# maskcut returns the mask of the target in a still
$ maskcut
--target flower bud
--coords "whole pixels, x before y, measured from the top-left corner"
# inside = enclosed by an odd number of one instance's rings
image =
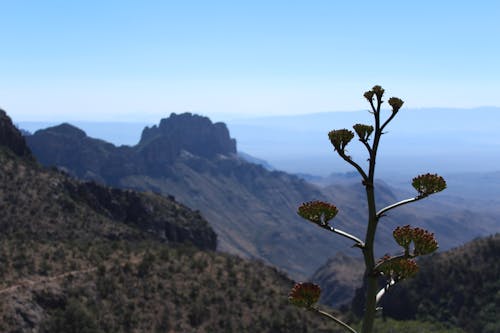
[[[418,267],[417,263],[413,260],[409,259],[386,259],[386,261],[381,264],[378,269],[384,275],[392,278],[397,281],[410,277],[414,275],[418,272]]]
[[[419,228],[414,228],[413,231],[414,253],[415,256],[422,255],[430,254],[438,249],[438,244],[434,237],[434,234],[426,230]]]
[[[392,108],[392,112],[394,113],[398,112],[400,108],[401,108],[404,103],[404,101],[400,99],[395,97],[391,97],[388,101]]]
[[[407,226],[400,227],[398,226],[393,232],[393,236],[397,243],[405,249],[406,253],[409,253],[409,247],[413,237],[413,229],[409,226],[411,225],[405,225]]]
[[[336,151],[344,151],[345,148],[347,144],[351,141],[354,136],[353,132],[347,129],[342,129],[338,130],[333,130],[328,133],[329,138]]]
[[[375,85],[372,89],[373,93],[376,95],[379,100],[381,100],[383,95],[385,91],[380,85]]]
[[[434,193],[440,192],[446,188],[446,183],[442,176],[435,174],[428,173],[424,175],[420,175],[412,179],[412,185],[418,192],[420,196],[427,196]]]
[[[364,93],[364,97],[370,102],[374,101],[373,100],[374,92],[372,91],[368,91]]]
[[[410,255],[410,245],[413,241],[413,251],[412,255],[417,256],[429,254],[437,250],[438,248],[438,244],[434,236],[434,234],[424,229],[418,227],[414,228],[408,225],[401,227],[397,227],[393,232],[393,236],[397,243],[405,249],[405,253],[407,256]]]
[[[313,305],[318,302],[321,293],[321,289],[318,285],[311,283],[308,282],[304,283],[298,283],[294,286],[289,294],[289,301],[293,304],[300,307],[310,308]]]
[[[355,124],[353,127],[356,133],[361,141],[367,141],[369,137],[373,131],[374,130],[373,126],[369,125],[359,124]]]
[[[328,225],[328,222],[332,219],[337,215],[338,211],[337,207],[328,203],[320,201],[310,201],[312,202],[307,202],[300,205],[297,212],[299,216],[323,227]]]

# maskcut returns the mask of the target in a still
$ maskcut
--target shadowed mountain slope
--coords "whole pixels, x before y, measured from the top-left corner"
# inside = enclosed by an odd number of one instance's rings
[[[221,123],[212,124],[207,118],[189,114],[173,115],[162,120],[159,125],[144,129],[140,142],[134,147],[125,146],[117,147],[97,139],[87,137],[81,130],[66,124],[38,131],[33,135],[27,137],[27,141],[34,153],[44,165],[56,166],[82,179],[91,179],[118,187],[152,191],[166,195],[174,195],[176,199],[194,209],[200,210],[210,223],[218,235],[219,249],[245,257],[262,259],[284,270],[295,278],[305,278],[328,258],[316,253],[333,253],[337,249],[350,243],[334,241],[329,235],[300,219],[295,213],[298,206],[302,202],[325,197],[317,188],[296,177],[277,171],[269,171],[261,166],[247,162],[236,155],[236,142],[230,138],[226,126]]]
[[[0,288],[0,332],[43,332],[50,333],[85,332],[92,333],[119,332],[332,332],[331,324],[288,304],[286,296],[293,283],[285,275],[258,262],[245,261],[239,258],[214,252],[216,241],[215,234],[198,212],[194,212],[170,198],[154,194],[114,189],[91,182],[81,183],[56,170],[43,168],[31,157],[23,139],[11,124],[10,120],[6,115],[0,119]]]
[[[419,262],[420,269],[418,274],[390,290],[383,302],[384,314],[399,319],[414,319],[443,322],[464,328],[468,332],[480,332],[491,333],[500,331],[500,323],[498,313],[500,302],[500,263],[499,259],[500,249],[500,233],[490,237],[478,239],[458,248],[445,252],[422,258]]]

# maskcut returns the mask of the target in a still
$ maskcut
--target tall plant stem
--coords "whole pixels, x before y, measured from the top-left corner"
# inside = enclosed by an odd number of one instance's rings
[[[368,179],[365,183],[365,188],[368,206],[368,225],[365,240],[365,246],[363,250],[365,265],[365,277],[367,285],[365,305],[365,311],[361,333],[372,333],[376,310],[376,295],[378,291],[377,280],[377,275],[374,274],[375,261],[374,254],[374,243],[378,220],[376,208],[374,182],[375,170],[378,147],[382,133],[380,122],[380,110],[382,102],[381,96],[377,96],[377,105],[375,108],[374,103],[370,102],[375,120],[375,129],[374,133],[373,144],[369,153],[370,154],[369,165]]]

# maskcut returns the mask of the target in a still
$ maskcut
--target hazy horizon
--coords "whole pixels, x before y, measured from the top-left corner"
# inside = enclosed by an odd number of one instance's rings
[[[500,121],[500,108],[486,107],[470,109],[402,109],[397,118],[387,129],[388,135],[384,136],[378,165],[380,174],[390,174],[394,178],[403,178],[415,173],[427,171],[442,173],[489,172],[499,171],[500,160],[497,156],[500,149],[500,140],[496,135],[496,126]],[[332,129],[349,128],[356,123],[371,123],[371,115],[365,111],[355,112],[334,112],[288,116],[250,117],[230,120],[210,119],[214,122],[223,121],[227,125],[231,136],[237,140],[237,150],[266,161],[277,169],[292,173],[305,173],[313,175],[325,176],[331,173],[352,171],[350,166],[344,163],[334,154],[326,134]],[[134,145],[138,143],[144,127],[159,124],[160,118],[153,122],[89,122],[67,121],[87,132],[88,136],[104,140],[117,145]],[[62,122],[17,122],[18,126],[31,132],[35,130],[60,124]],[[366,157],[362,147],[354,140],[348,147],[350,154],[362,163]]]

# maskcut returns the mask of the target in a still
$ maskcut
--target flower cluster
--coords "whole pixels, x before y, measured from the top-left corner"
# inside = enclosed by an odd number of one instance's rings
[[[352,139],[354,137],[354,133],[351,131],[347,129],[341,129],[339,130],[333,130],[328,133],[329,138],[336,151],[344,151],[344,150],[347,145]]]
[[[382,259],[384,260],[379,266],[378,270],[386,276],[393,278],[396,282],[403,279],[408,278],[414,275],[418,272],[418,267],[417,263],[413,260],[409,259],[400,258],[398,259]]]
[[[325,202],[319,201],[313,201],[307,202],[299,206],[298,211],[299,216],[323,227],[328,225],[328,221],[334,218],[338,212],[337,207],[331,204]]]
[[[427,173],[427,174],[417,176],[417,177],[413,178],[412,182],[412,186],[417,190],[420,196],[425,196],[442,191],[446,188],[446,182],[443,177],[436,174]]]
[[[381,86],[377,85],[375,85],[370,91],[366,91],[364,94],[364,96],[371,104],[373,101],[373,97],[376,96],[379,102],[382,102],[382,97],[385,91]]]
[[[424,229],[418,227],[414,228],[408,225],[401,227],[397,227],[393,232],[393,236],[397,243],[405,249],[405,254],[410,256],[410,245],[412,241],[414,248],[412,256],[416,256],[429,254],[437,250],[438,244],[434,236],[434,234]]]
[[[372,133],[374,129],[373,126],[369,125],[359,124],[355,124],[353,127],[356,133],[361,141],[367,141],[369,137]]]
[[[406,253],[408,253],[410,244],[413,238],[413,230],[410,225],[405,225],[407,226],[400,227],[398,226],[393,232],[393,236],[397,243],[405,249]]]
[[[400,108],[401,108],[404,103],[404,101],[396,97],[390,97],[388,101],[389,104],[392,108],[392,112],[394,113],[398,112]]]
[[[293,304],[300,307],[310,308],[313,305],[318,301],[321,293],[321,289],[318,285],[311,283],[308,282],[304,283],[298,283],[294,286],[289,294],[289,301]]]
[[[424,229],[418,228],[414,228],[413,231],[414,255],[424,255],[432,253],[438,249],[438,244],[434,236],[434,234]]]
[[[380,101],[385,91],[380,85],[375,85],[372,89],[373,92],[376,96]]]

